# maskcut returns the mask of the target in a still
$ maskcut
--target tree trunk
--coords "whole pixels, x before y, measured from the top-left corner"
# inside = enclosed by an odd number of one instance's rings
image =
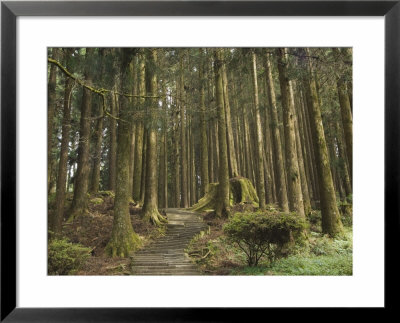
[[[208,151],[206,123],[205,96],[204,87],[206,76],[204,73],[204,69],[203,50],[199,48],[199,52],[201,59],[199,70],[200,88],[200,129],[201,135],[200,133],[201,147],[201,196],[205,196],[209,182],[208,163]]]
[[[220,217],[229,215],[229,182],[228,159],[227,152],[226,131],[226,127],[223,94],[222,68],[223,60],[221,50],[215,49],[214,55],[215,55],[214,67],[215,73],[216,93],[216,97],[218,121],[218,135],[219,157],[219,163],[218,176],[219,180],[218,191],[218,197],[216,205],[216,215]]]
[[[181,123],[180,127],[181,155],[181,198],[182,196],[181,203],[181,207],[186,208],[189,206],[188,201],[188,161],[187,157],[186,136],[185,108],[185,102],[184,77],[183,62],[184,58],[183,53],[180,53],[180,78],[179,82],[180,90],[180,103],[179,101],[180,109],[180,115]]]
[[[263,137],[261,125],[260,109],[259,104],[258,90],[257,73],[257,68],[256,55],[254,51],[251,52],[252,60],[252,69],[253,85],[254,95],[253,97],[254,101],[255,115],[255,119],[256,145],[256,157],[257,169],[256,182],[257,192],[259,199],[259,207],[261,210],[265,209],[265,200],[266,202],[265,193],[264,168],[263,165]]]
[[[117,138],[117,123],[116,119],[118,116],[118,111],[116,95],[113,93],[111,93],[111,115],[114,117],[110,117],[110,140],[109,163],[109,190],[115,191],[116,179],[116,172]],[[117,89],[117,81],[115,76],[115,82],[113,90],[116,91]]]
[[[310,106],[308,106],[310,123],[313,136],[313,140],[319,181],[319,187],[321,203],[322,225],[322,231],[332,236],[333,236],[342,231],[342,226],[339,213],[336,202],[336,197],[334,189],[327,148],[325,138],[321,115],[315,82],[313,72],[313,67],[311,61],[308,61],[309,75],[306,85],[307,93],[310,98]]]
[[[70,136],[71,120],[71,105],[73,82],[69,77],[66,77],[64,91],[63,113],[62,128],[62,135],[60,151],[60,158],[58,170],[56,194],[55,212],[53,217],[50,222],[50,230],[57,234],[61,232],[62,228],[62,224],[64,217],[65,196],[68,156],[68,148]],[[71,52],[68,48],[65,53],[67,58],[67,68],[70,64],[69,63]]]
[[[305,217],[303,199],[301,188],[299,168],[296,148],[296,144],[294,122],[295,116],[293,92],[291,82],[288,76],[287,48],[277,48],[279,77],[281,89],[283,113],[283,120],[285,140],[285,149],[286,161],[289,202],[290,211],[296,211],[301,217]]]
[[[228,82],[226,72],[226,66],[224,62],[222,65],[223,94],[225,111],[227,135],[227,141],[229,169],[229,177],[232,178],[238,176],[237,160],[236,158],[234,142],[233,135],[231,117],[231,112],[229,100]]]
[[[151,98],[149,109],[149,123],[147,132],[146,163],[146,179],[144,201],[142,211],[142,217],[146,220],[156,225],[160,225],[161,223],[166,221],[166,219],[162,217],[158,211],[158,196],[157,192],[158,188],[157,173],[157,132],[156,117],[158,113],[158,99]],[[148,60],[149,67],[146,68],[146,73],[149,81],[147,82],[148,88],[147,92],[149,96],[156,96],[158,92],[157,89],[157,76],[153,66],[157,63],[157,49],[149,49]]]
[[[271,65],[269,57],[269,54],[266,54],[265,59],[265,66],[267,81],[269,105],[269,112],[271,120],[272,141],[274,152],[274,164],[277,196],[278,200],[278,205],[284,212],[288,212],[289,210],[288,200],[286,187],[285,172],[283,162],[283,156],[282,151],[280,131],[278,126],[279,122],[278,117],[277,106],[275,94],[274,83],[272,76]]]
[[[133,190],[132,194],[134,202],[139,202],[141,199],[141,193],[142,171],[143,166],[142,163],[143,157],[144,125],[143,121],[144,105],[144,98],[141,97],[139,100],[139,105],[138,109],[140,113],[138,113],[138,118],[136,126],[135,143],[135,157],[134,161],[133,184]],[[143,97],[146,93],[145,84],[145,63],[143,55],[139,55],[139,95]]]
[[[84,87],[81,108],[80,129],[79,136],[78,159],[78,165],[74,189],[74,195],[70,211],[68,222],[72,221],[78,216],[86,212],[87,204],[87,197],[90,168],[89,162],[90,144],[90,131],[92,100],[92,92]],[[85,73],[85,81],[88,85],[92,83],[92,75],[90,70],[88,67]],[[87,48],[86,57],[90,57],[93,53],[94,48]]]
[[[47,153],[47,176],[48,190],[49,192],[52,169],[52,161],[53,139],[54,119],[56,100],[57,67],[52,63],[50,66],[50,72],[48,84],[48,121],[47,126],[48,124],[47,135],[47,148],[48,146]],[[58,60],[59,54],[57,49],[53,48],[52,57],[54,60]],[[69,59],[68,54],[66,52],[67,60]]]
[[[129,102],[128,98],[121,96],[121,108],[118,121],[118,128],[117,163],[116,168],[117,172],[114,208],[114,217],[111,238],[106,247],[106,253],[113,257],[128,257],[130,253],[137,249],[140,244],[140,240],[138,235],[133,230],[129,212],[130,189],[129,186],[130,182],[129,173],[130,151],[131,141],[131,122],[132,106]],[[130,55],[127,49],[122,49],[122,59],[121,67],[123,88],[128,82],[127,72],[130,58]]]
[[[136,129],[137,121],[136,123],[137,115],[137,106],[138,98],[134,97],[130,99],[130,105],[132,106],[132,110],[130,118],[131,126],[130,133],[131,131],[131,145],[130,150],[129,173],[129,194],[132,199],[133,197],[133,189],[134,173],[134,169],[136,141]],[[137,65],[138,67],[137,61],[137,57],[134,57],[134,60],[130,63],[129,68],[131,77],[133,82],[131,91],[134,96],[138,95],[138,88]]]

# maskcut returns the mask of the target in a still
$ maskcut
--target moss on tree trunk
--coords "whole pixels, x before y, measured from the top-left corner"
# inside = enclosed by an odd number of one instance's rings
[[[254,206],[254,207],[258,207],[259,201],[256,191],[249,179],[242,177],[236,177],[229,180],[229,192],[230,190],[229,199],[229,206],[232,206],[236,204],[250,204]],[[218,195],[219,183],[210,183],[208,186],[207,193],[200,199],[198,203],[192,206],[191,210],[198,211],[205,211],[216,210]]]
[[[156,225],[160,225],[162,222],[166,222],[166,220],[158,211],[158,194],[157,161],[157,140],[156,119],[155,117],[158,112],[158,103],[157,99],[152,98],[149,110],[149,123],[147,133],[146,162],[145,188],[144,201],[142,211],[142,217],[147,220]],[[148,82],[146,82],[148,86],[148,93],[151,95],[156,95],[157,91],[157,77],[154,69],[157,59],[157,49],[151,49],[148,55],[148,68],[146,65],[146,75],[148,78]]]
[[[129,208],[130,192],[129,183],[130,185],[129,174],[130,151],[131,141],[131,124],[127,121],[131,112],[127,97],[121,97],[121,103],[120,118],[118,122],[117,133],[118,138],[116,166],[116,186],[114,208],[114,218],[111,238],[106,247],[106,253],[112,257],[127,257],[132,252],[136,250],[140,244],[139,236],[134,231],[130,219]],[[121,71],[127,70],[128,58],[129,57],[127,53],[122,52],[123,63],[121,65]],[[127,78],[125,71],[123,79]]]

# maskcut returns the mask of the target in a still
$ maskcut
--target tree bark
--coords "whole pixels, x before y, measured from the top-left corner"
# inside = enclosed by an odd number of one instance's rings
[[[237,162],[234,143],[232,125],[231,116],[231,112],[229,98],[228,83],[226,69],[226,64],[223,62],[222,67],[223,95],[225,111],[226,123],[226,128],[228,156],[229,175],[230,179],[239,175],[237,166]]]
[[[73,221],[76,217],[81,215],[86,212],[87,204],[87,197],[90,168],[89,162],[90,144],[90,132],[92,100],[92,92],[84,87],[83,92],[81,111],[78,153],[78,165],[74,189],[74,195],[70,211],[68,222]],[[92,73],[88,67],[85,72],[85,80],[87,84],[92,84]],[[86,57],[90,57],[93,54],[94,48],[87,48]]]
[[[259,199],[259,208],[263,210],[265,206],[266,199],[265,194],[264,169],[263,164],[263,136],[262,132],[260,112],[258,92],[257,71],[257,66],[256,55],[254,51],[251,52],[252,62],[252,72],[253,84],[254,96],[253,94],[255,113],[255,119],[256,145],[256,157],[257,169],[256,182],[257,192]]]
[[[129,211],[130,189],[129,167],[130,157],[131,135],[131,124],[132,106],[129,102],[128,98],[121,96],[121,106],[118,123],[117,135],[118,135],[116,175],[116,186],[114,208],[114,217],[111,238],[106,247],[106,253],[112,257],[128,257],[130,253],[137,249],[140,244],[140,240],[138,235],[134,231],[131,223]],[[127,78],[130,55],[127,49],[122,49],[121,58],[122,85],[125,86],[128,82]]]
[[[269,54],[266,54],[265,59],[266,81],[268,90],[269,108],[269,112],[271,120],[272,141],[274,152],[274,164],[277,196],[278,200],[278,204],[281,209],[285,212],[289,212],[289,207],[286,187],[285,172],[283,162],[283,158],[281,140],[280,131],[278,126],[279,122],[278,117],[277,106],[273,79]]]
[[[201,144],[200,142],[201,148],[201,196],[205,196],[209,182],[208,163],[208,154],[207,131],[206,119],[205,98],[205,94],[204,87],[206,79],[206,76],[204,72],[204,66],[203,49],[199,49],[199,52],[201,59],[199,70],[200,88],[200,132],[201,132],[200,136]]]
[[[138,118],[136,126],[135,143],[135,157],[134,161],[133,184],[133,190],[132,194],[134,202],[139,202],[141,199],[141,193],[142,171],[143,166],[142,163],[143,157],[144,125],[143,121],[144,105],[144,98],[139,98],[138,114]],[[139,56],[139,95],[143,97],[146,93],[145,84],[145,62],[144,58],[141,53]]]
[[[286,48],[277,48],[279,77],[281,89],[283,113],[283,120],[285,140],[285,151],[286,159],[287,177],[289,201],[289,206],[291,211],[296,211],[301,217],[305,217],[303,199],[301,188],[299,168],[296,148],[296,144],[294,122],[295,117],[293,91],[292,86],[288,76],[288,71],[287,50]]]
[[[339,213],[336,202],[336,197],[333,183],[324,131],[319,103],[314,76],[313,67],[311,61],[309,61],[308,66],[309,76],[305,83],[306,85],[307,95],[310,97],[308,109],[312,133],[319,181],[319,187],[321,202],[322,226],[322,231],[332,236],[334,236],[342,231],[342,226]]]
[[[62,135],[60,151],[60,158],[58,170],[56,194],[56,202],[54,215],[50,222],[50,230],[57,234],[61,232],[62,228],[62,224],[64,217],[65,196],[68,156],[68,151],[71,123],[71,105],[73,82],[69,77],[66,77],[64,91],[63,111],[62,130]],[[67,49],[65,53],[67,60],[67,68],[70,64],[70,60],[71,50]]]
[[[52,169],[52,161],[53,139],[54,119],[56,100],[56,94],[57,72],[56,65],[52,64],[50,66],[50,71],[48,85],[48,118],[47,127],[48,125],[47,134],[47,148],[48,146],[47,153],[47,173],[48,193],[50,190],[50,184]],[[58,60],[59,54],[57,49],[53,47],[52,57],[54,60]]]
[[[223,216],[228,216],[230,207],[229,202],[229,182],[228,159],[227,152],[226,131],[226,127],[223,94],[222,68],[223,60],[221,50],[215,49],[214,55],[215,57],[214,65],[216,89],[217,117],[218,115],[218,136],[219,158],[219,163],[218,176],[219,180],[218,191],[218,197],[216,207],[216,215],[220,217]]]
[[[184,54],[180,52],[180,71],[179,73],[180,77],[179,81],[180,91],[180,103],[179,101],[180,109],[180,118],[181,122],[180,127],[180,133],[181,155],[181,198],[182,196],[181,203],[181,207],[186,208],[189,206],[188,201],[188,161],[187,157],[186,136],[185,106],[185,101],[184,103],[185,98],[184,81],[184,73],[183,66]]]
[[[158,197],[157,190],[158,192],[157,169],[157,133],[156,116],[158,112],[158,99],[149,99],[150,101],[149,112],[149,123],[147,133],[146,162],[146,179],[144,201],[142,211],[142,217],[153,224],[158,225],[167,220],[162,217],[158,211]],[[157,49],[148,49],[148,54],[147,58],[148,66],[146,69],[146,73],[148,78],[148,82],[146,82],[148,86],[147,92],[149,96],[156,96],[158,92],[157,87],[157,75],[154,67],[157,61]]]

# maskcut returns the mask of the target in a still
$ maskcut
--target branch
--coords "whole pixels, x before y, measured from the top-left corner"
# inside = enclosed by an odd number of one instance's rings
[[[137,95],[122,93],[103,88],[97,89],[91,86],[90,86],[83,81],[77,77],[75,76],[69,71],[59,62],[58,61],[51,58],[48,58],[48,62],[53,64],[60,68],[61,71],[67,76],[71,78],[77,82],[79,84],[85,88],[95,93],[103,96],[106,93],[112,93],[118,95],[127,97],[144,98],[162,98],[162,96]]]

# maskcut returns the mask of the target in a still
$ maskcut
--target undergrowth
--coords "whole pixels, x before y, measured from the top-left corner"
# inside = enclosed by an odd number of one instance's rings
[[[246,256],[243,251],[231,244],[224,234],[223,229],[224,222],[220,219],[211,219],[206,215],[207,222],[210,226],[209,234],[203,234],[196,237],[192,240],[187,250],[188,253],[197,264],[203,273],[209,275],[277,275],[281,276],[290,275],[317,275],[321,276],[336,275],[352,275],[352,237],[352,230],[351,226],[345,226],[343,233],[335,238],[331,238],[327,235],[321,233],[319,218],[320,212],[315,212],[307,220],[310,225],[310,229],[307,234],[307,239],[300,244],[296,244],[292,247],[289,256],[272,261],[266,257],[262,257],[259,262],[258,266],[248,266],[246,263]]]

